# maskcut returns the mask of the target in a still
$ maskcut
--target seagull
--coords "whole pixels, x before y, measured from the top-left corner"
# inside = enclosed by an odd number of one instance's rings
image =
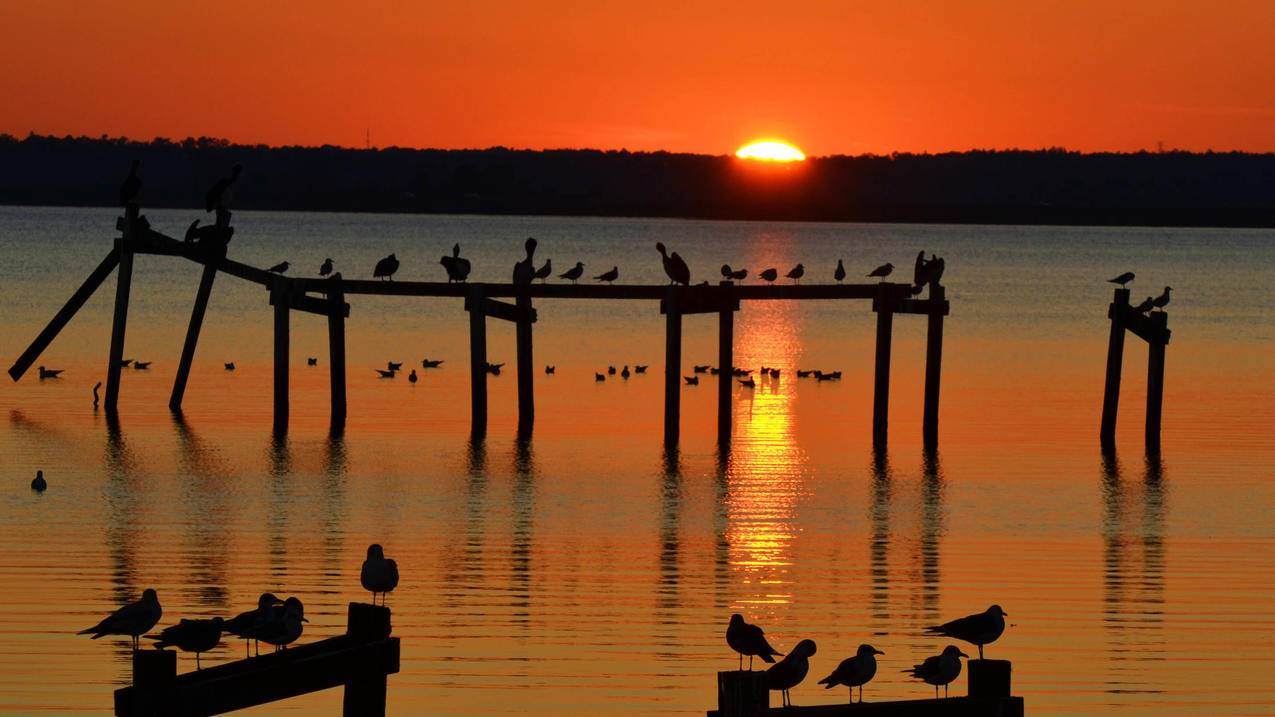
[[[559,278],[569,280],[574,284],[575,284],[582,275],[584,270],[584,264],[581,262],[576,262],[575,266],[563,273],[559,275]]]
[[[842,259],[838,259],[837,266],[834,272],[834,280],[839,284],[843,282],[847,275],[847,273],[844,267]]]
[[[226,371],[233,371],[237,368],[234,362],[227,362],[223,364]]]
[[[400,263],[395,254],[391,253],[390,255],[378,261],[374,268],[373,278],[385,278],[392,281],[392,276],[399,270]]]
[[[1153,306],[1162,310],[1170,301],[1170,293],[1173,289],[1166,285],[1161,295],[1153,300]]]
[[[608,367],[607,373],[610,375],[615,375],[617,372],[616,368],[612,365]]]
[[[299,638],[303,629],[302,623],[309,621],[304,617],[304,608],[302,603],[297,597],[289,597],[280,605],[273,605],[266,620],[249,632],[253,638],[274,646],[278,649],[284,649]]]
[[[197,671],[200,667],[200,654],[214,648],[219,644],[223,629],[224,621],[220,616],[209,619],[181,619],[178,624],[165,628],[158,636],[146,635],[148,639],[156,640],[155,645],[159,650],[173,645],[183,651],[196,653]]]
[[[707,373],[711,367],[710,365],[693,365],[693,373]]]
[[[602,281],[611,284],[619,277],[618,267],[613,267],[613,269],[600,275],[593,277],[597,281]]]
[[[766,677],[768,689],[774,691],[781,691],[782,697],[782,705],[788,707],[792,706],[789,690],[799,684],[807,675],[809,668],[809,657],[816,654],[816,643],[812,640],[804,639],[795,646],[786,657],[766,671]]]
[[[525,242],[526,258],[516,263],[513,270],[512,281],[515,284],[530,284],[535,277],[536,273],[533,262],[534,254],[537,247],[537,241],[533,238],[528,238]]]
[[[37,470],[36,477],[31,482],[31,489],[37,492],[44,492],[47,488],[47,483],[42,470]]]
[[[1004,619],[1007,615],[999,605],[992,605],[984,612],[964,617],[939,625],[926,628],[925,635],[950,637],[978,645],[980,660],[983,658],[983,647],[997,640],[1006,628]]]
[[[793,279],[795,283],[800,284],[800,279],[804,274],[804,265],[800,263],[786,274],[787,278]]]
[[[319,269],[319,276],[327,276],[333,272],[333,260],[330,258],[326,258]]]
[[[498,364],[488,363],[486,364],[486,368],[487,372],[493,375],[500,375],[504,363],[496,363]]]
[[[38,367],[38,375],[40,379],[58,378],[61,373],[63,373],[64,369],[48,369],[42,365]]]
[[[747,269],[734,270],[727,264],[723,264],[721,268],[721,273],[723,277],[729,280],[740,281],[742,282],[747,277],[748,271]]]
[[[127,368],[133,363],[133,359],[122,359],[118,362],[118,366],[122,368]]]
[[[719,367],[711,367],[707,370],[709,374],[714,376],[719,375],[720,371]]]
[[[317,357],[307,357],[307,366],[317,366]]]
[[[798,369],[796,372],[799,378],[804,378],[809,377],[814,374],[814,370],[802,370]]]
[[[748,388],[755,388],[756,384],[754,378],[750,376],[745,379],[737,379],[740,384],[741,385]]]
[[[459,256],[460,247],[458,243],[454,245],[452,255],[441,257],[440,263],[445,269],[448,275],[448,282],[464,282],[467,278],[471,270],[471,263],[466,259]]]
[[[232,169],[231,176],[219,179],[208,191],[205,198],[205,206],[206,212],[211,212],[215,209],[227,209],[233,197],[234,187],[242,172],[242,164],[236,163]]]
[[[374,543],[367,548],[367,557],[362,565],[360,577],[362,587],[372,593],[374,606],[376,602],[376,596],[379,592],[382,597],[382,605],[384,605],[385,595],[395,589],[399,581],[399,575],[396,563],[393,559],[385,558],[382,545]]]
[[[961,671],[960,657],[969,657],[955,646],[948,645],[940,655],[928,657],[921,663],[902,671],[935,687],[935,698],[938,699],[938,688],[941,684],[944,688],[944,695],[947,696],[947,686],[958,677]]]
[[[1139,313],[1148,313],[1154,306],[1154,298],[1149,296],[1143,301],[1143,302],[1132,308]]]
[[[380,378],[395,378],[397,371],[390,370],[374,369],[378,374]]]
[[[656,248],[662,258],[663,267],[666,274],[670,279],[672,284],[690,285],[690,272],[686,263],[677,252],[668,253],[663,243],[657,241]]]
[[[282,603],[273,593],[265,592],[259,598],[257,608],[245,611],[225,622],[222,631],[245,639],[246,658],[252,640],[251,632],[266,621],[269,617],[272,608]]]
[[[1119,284],[1122,288],[1135,278],[1135,274],[1132,272],[1125,272],[1107,281],[1108,283]]]
[[[627,380],[631,375],[628,365],[624,365],[624,367],[620,375],[623,379]]]
[[[401,370],[402,366],[402,362],[397,362],[387,361],[387,369],[391,371],[397,371]]]
[[[777,279],[778,273],[776,269],[772,268],[768,268],[759,273],[759,277],[771,284]]]
[[[684,379],[687,385],[699,385],[699,376],[695,375],[690,376],[684,376]]]
[[[149,369],[153,362],[151,361],[143,362],[139,361],[135,361],[133,365],[135,370],[144,370]]]
[[[422,359],[422,368],[436,368],[440,366],[445,360],[438,360]]]
[[[826,685],[825,689],[830,689],[841,684],[850,688],[850,700],[853,704],[853,688],[857,686],[861,689],[859,702],[862,703],[862,686],[871,680],[875,675],[877,668],[875,656],[885,653],[868,644],[861,644],[855,656],[843,660],[831,674],[817,683]]]
[[[289,268],[290,264],[286,261],[285,261],[270,267],[267,271],[270,273],[282,274],[286,272]]]
[[[415,368],[410,371],[408,379],[410,383],[415,384],[418,379]]]
[[[162,616],[162,609],[155,590],[149,588],[144,591],[140,600],[122,606],[93,627],[78,632],[79,635],[91,634],[93,640],[109,635],[131,636],[134,650],[138,649],[139,637],[154,627]]]
[[[776,379],[780,378],[781,373],[780,369],[776,368],[771,368],[769,372],[770,377]]]
[[[595,373],[595,382],[604,382],[606,379],[606,375],[602,373]]]
[[[745,621],[742,615],[736,613],[731,616],[726,633],[726,641],[729,646],[740,655],[739,667],[742,671],[742,657],[746,655],[750,657],[749,670],[752,671],[752,660],[754,656],[761,658],[764,662],[774,663],[774,656],[784,655],[771,647],[765,638],[763,629],[759,626],[750,624]]]
[[[649,366],[647,365],[635,365],[634,370],[635,368],[635,373],[640,374],[645,374]]]
[[[549,277],[552,272],[551,259],[546,259],[545,264],[539,269],[535,271],[533,278],[538,279],[545,283],[545,280]]]
[[[867,276],[870,277],[879,277],[883,278],[888,276],[893,272],[894,267],[890,262],[873,269]]]
[[[545,368],[545,374],[554,374],[556,370],[556,366],[546,365]]]
[[[141,180],[139,176],[139,171],[141,162],[137,159],[132,159],[130,172],[119,188],[119,206],[125,207],[134,201],[140,191],[141,185]]]

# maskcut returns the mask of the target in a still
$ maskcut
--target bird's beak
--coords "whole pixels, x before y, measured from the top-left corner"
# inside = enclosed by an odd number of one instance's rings
[[[309,623],[308,622],[310,621],[308,619],[303,617],[302,619],[301,617],[301,622]]]
[[[967,658],[970,656],[963,652],[959,652],[958,654],[962,657],[966,657]]]
[[[882,655],[887,654],[883,651],[874,649],[874,654],[878,655]]]
[[[1005,613],[1002,609],[1001,614],[1003,616],[1008,617],[1009,615],[1006,611]]]

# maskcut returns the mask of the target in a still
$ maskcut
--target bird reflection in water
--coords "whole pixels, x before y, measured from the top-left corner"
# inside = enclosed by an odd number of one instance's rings
[[[653,637],[657,647],[656,658],[664,660],[681,660],[677,648],[685,637],[677,613],[681,606],[680,581],[681,542],[680,538],[681,516],[684,499],[680,457],[680,453],[676,447],[665,447],[662,457],[661,509],[659,535],[659,583],[656,590],[657,598],[656,633]]]
[[[181,484],[183,495],[181,504],[186,513],[184,536],[186,546],[184,551],[189,562],[184,571],[191,577],[184,590],[191,595],[193,603],[212,608],[224,608],[228,605],[227,584],[227,558],[230,554],[229,524],[229,508],[224,499],[227,492],[223,484],[227,477],[222,466],[217,464],[216,453],[201,441],[179,411],[172,414],[179,451],[179,464],[186,479]]]
[[[882,450],[873,451],[871,469],[871,491],[869,561],[871,578],[868,604],[873,621],[879,624],[882,631],[889,618],[889,548],[891,536],[890,520],[893,484],[888,455]],[[877,635],[885,633],[877,631]]]
[[[269,566],[273,584],[285,584],[288,571],[288,551],[287,546],[289,507],[293,502],[290,483],[291,459],[290,445],[286,434],[277,432],[272,435],[268,449],[269,477],[266,523],[267,523]]]
[[[937,450],[923,451],[921,487],[921,515],[919,549],[921,594],[920,615],[926,623],[934,622],[938,616],[941,577],[940,564],[940,539],[944,530],[944,515],[943,498],[945,486]]]
[[[105,464],[106,476],[104,495],[106,505],[105,540],[110,555],[111,569],[111,597],[100,599],[100,603],[122,605],[137,599],[141,593],[137,565],[137,552],[142,533],[146,507],[142,501],[146,496],[136,472],[136,460],[127,443],[117,416],[108,413],[106,420]],[[132,647],[120,641],[114,648],[115,662],[132,664]],[[122,670],[115,681],[120,684],[128,684],[132,679]]]
[[[324,446],[323,461],[324,473],[323,477],[321,535],[323,566],[335,566],[342,564],[346,518],[346,484],[348,473],[348,458],[343,431],[330,431]],[[337,570],[320,570],[320,584],[326,591],[337,592],[344,587],[344,576]]]
[[[512,620],[526,630],[530,629],[532,547],[535,504],[534,457],[530,440],[519,437],[514,443],[513,484],[511,493],[512,507],[511,574]]]

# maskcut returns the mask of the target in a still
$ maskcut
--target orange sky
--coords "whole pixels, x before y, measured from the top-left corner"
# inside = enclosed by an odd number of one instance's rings
[[[1153,148],[1275,150],[1275,3],[1270,0],[975,0],[923,2],[904,0],[807,0],[796,3],[721,1],[683,3],[419,1],[206,2],[0,2],[0,132],[181,137],[207,135],[243,142],[360,145],[370,124],[373,144],[425,147],[589,147],[727,153],[758,135],[782,136],[812,154],[1057,146],[1090,151]]]

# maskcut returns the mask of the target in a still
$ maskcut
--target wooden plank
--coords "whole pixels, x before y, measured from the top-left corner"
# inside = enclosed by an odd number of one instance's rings
[[[731,367],[733,367],[733,323],[734,313],[738,308],[737,298],[732,309],[730,301],[719,310],[719,372],[717,384],[717,439],[719,447],[726,447],[730,445],[732,434],[733,408],[731,399],[734,379]]]
[[[742,300],[801,300],[874,299],[884,290],[891,299],[901,300],[910,296],[911,286],[906,284],[883,283],[876,284],[753,285],[734,287],[737,297]],[[464,283],[360,280],[347,280],[347,294],[385,295],[396,296],[466,297],[471,286],[482,286],[485,296],[492,298],[515,298],[520,288],[511,283],[469,284]],[[659,285],[626,285],[544,284],[538,283],[522,288],[534,299],[660,300],[666,296],[668,287]],[[307,292],[321,292],[323,279],[296,278],[299,290]],[[700,292],[709,295],[717,291],[717,287],[697,285],[680,289],[685,294]]]
[[[271,303],[274,308],[274,357],[273,376],[274,380],[273,403],[273,422],[275,433],[286,432],[289,417],[289,373],[290,339],[289,333],[290,303],[288,295],[291,289],[287,279],[277,276],[271,286]]]
[[[485,435],[487,424],[487,364],[485,299],[482,285],[471,285],[465,288],[470,292],[465,303],[470,317],[470,359],[471,381],[471,433],[475,436]]]
[[[1126,311],[1129,305],[1130,289],[1116,288],[1112,302],[1109,307],[1110,327],[1100,428],[1100,442],[1103,447],[1110,448],[1114,446],[1116,424],[1117,420],[1122,369],[1125,328],[1124,321],[1132,311]]]
[[[344,427],[347,414],[346,381],[345,320],[348,315],[348,304],[344,302],[344,297],[341,274],[337,273],[330,279],[328,301],[333,309],[328,314],[330,387],[330,422],[332,431],[338,431]],[[339,309],[344,306],[344,311]]]
[[[124,234],[117,242],[116,247],[119,254],[116,293],[113,316],[111,340],[108,358],[106,394],[103,404],[107,414],[113,414],[117,411],[120,388],[120,381],[130,295],[133,260],[132,232],[131,228],[133,221],[137,220],[135,204],[127,208],[126,224]]]
[[[873,446],[879,449],[884,449],[887,443],[890,369],[892,334],[893,300],[887,286],[882,284],[873,307],[877,314],[877,321],[873,407]]]
[[[678,446],[680,430],[680,404],[682,317],[679,307],[679,295],[676,287],[667,287],[665,300],[666,314],[665,394],[664,405],[664,442],[666,447]]]
[[[57,335],[100,286],[111,272],[118,266],[120,254],[117,248],[113,248],[90,274],[23,353],[7,371],[15,383],[25,374]]]
[[[738,311],[740,307],[740,300],[732,293],[728,294],[725,289],[714,288],[713,293],[707,294],[702,291],[696,291],[694,287],[690,290],[684,291],[679,297],[679,310],[682,315],[717,313],[724,311]],[[660,305],[660,314],[667,313],[667,299],[662,299]]]
[[[179,412],[181,408],[202,325],[213,284],[217,274],[217,266],[215,262],[210,262],[204,265],[180,359],[169,403],[170,410]]]
[[[936,448],[938,443],[938,413],[940,393],[944,316],[948,311],[929,313],[927,324],[926,356],[923,406],[923,446],[928,449]],[[941,303],[946,308],[945,287],[936,284],[930,284],[929,295],[931,304]]]
[[[298,294],[289,296],[290,305],[292,309],[323,316],[327,316],[334,310],[340,313],[343,317],[348,317],[350,309],[349,304],[343,301],[339,304],[334,305],[329,299]],[[270,303],[273,305],[273,296]]]
[[[1171,333],[1164,324],[1160,323],[1155,317],[1162,312],[1153,312],[1149,314],[1143,314],[1136,311],[1127,302],[1121,305],[1112,304],[1109,310],[1109,315],[1117,312],[1124,327],[1150,344],[1168,344]]]
[[[534,313],[530,297],[524,294],[517,298],[516,312],[519,318],[515,323],[516,341],[516,357],[518,404],[518,436],[526,437],[530,432],[534,423],[534,382],[532,320]]]
[[[535,323],[538,318],[536,309],[530,305],[521,308],[516,304],[507,303],[488,298],[482,298],[483,313],[489,317],[515,323],[521,321],[524,315],[529,315],[531,323]],[[472,311],[471,300],[467,295],[465,303],[465,311]]]
[[[1149,343],[1148,354],[1147,406],[1145,420],[1145,447],[1150,454],[1159,453],[1160,442],[1166,344],[1157,340]],[[1157,332],[1167,336],[1167,315],[1163,312],[1154,312],[1150,317]]]
[[[932,291],[930,299],[901,299],[896,302],[895,313],[945,316],[951,312],[949,302],[944,299],[936,299]]]

